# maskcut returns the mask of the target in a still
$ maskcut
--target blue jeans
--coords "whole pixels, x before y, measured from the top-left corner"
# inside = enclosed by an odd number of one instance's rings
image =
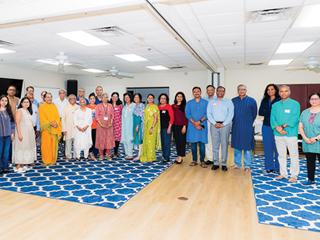
[[[7,136],[3,137],[0,137],[0,170],[8,170],[9,168],[8,159],[9,161],[9,153],[11,138],[11,136]]]
[[[171,142],[172,130],[170,134],[167,134],[167,128],[165,129],[161,129],[161,141],[163,157],[164,160],[169,160],[170,158]]]
[[[192,153],[193,161],[197,162],[198,156],[197,145],[199,144],[200,160],[200,162],[204,162],[205,154],[205,144],[201,142],[197,142],[195,143],[191,143],[191,147]]]
[[[277,150],[275,142],[275,140],[272,128],[269,126],[267,126],[263,125],[262,128],[263,144],[265,159],[265,169],[268,170],[272,170],[279,171],[278,153]]]
[[[251,166],[251,150],[246,150],[234,149],[234,162],[237,167],[241,168],[242,166],[241,157],[242,159],[242,150],[243,152],[243,156],[244,168],[250,168]]]

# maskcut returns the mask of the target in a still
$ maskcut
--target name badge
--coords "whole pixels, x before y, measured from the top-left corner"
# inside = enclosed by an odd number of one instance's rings
[[[213,102],[212,104],[213,106],[217,106],[219,104],[217,102]]]
[[[133,110],[129,108],[128,111],[129,111]]]
[[[61,108],[61,106],[59,105],[57,105],[57,108]]]
[[[118,110],[118,108],[115,108],[115,110]]]
[[[148,111],[152,110],[150,109],[149,107]]]
[[[285,113],[290,113],[290,109],[285,109]]]
[[[104,120],[108,120],[108,117],[104,117]]]
[[[165,114],[166,112],[166,110],[162,110],[162,113]]]

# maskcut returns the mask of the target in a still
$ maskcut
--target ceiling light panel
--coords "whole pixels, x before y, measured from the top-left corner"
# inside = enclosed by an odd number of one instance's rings
[[[156,66],[145,66],[148,68],[154,70],[170,70],[168,68],[158,65]]]
[[[95,46],[108,45],[109,43],[102,40],[94,36],[83,31],[74,31],[70,32],[56,33],[58,35],[65,38],[70,40],[81,44],[85,46]]]
[[[276,53],[293,53],[302,52],[304,51],[314,43],[312,42],[297,42],[295,43],[282,43],[277,50]]]
[[[120,55],[113,55],[119,58],[123,59],[127,61],[133,62],[144,61],[148,61],[148,60],[137,55],[133,54],[124,54]]]
[[[312,5],[304,6],[301,11],[299,15],[293,25],[292,28],[296,28],[315,27],[319,27],[320,25],[320,13],[319,15],[320,9],[320,4],[315,4],[317,5]]]
[[[0,48],[0,54],[12,53],[16,52],[15,51],[2,48]]]
[[[104,73],[105,71],[97,69],[82,69],[83,71],[95,73]]]
[[[290,63],[290,62],[294,60],[292,59],[286,59],[282,60],[271,60],[268,65],[286,65]]]

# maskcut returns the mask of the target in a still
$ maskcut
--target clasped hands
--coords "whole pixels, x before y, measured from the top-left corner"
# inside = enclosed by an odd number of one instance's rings
[[[54,120],[52,123],[51,121],[51,126],[55,128],[59,127],[58,126],[58,125]]]
[[[88,129],[88,125],[82,128],[78,126],[77,127],[78,130],[82,132],[84,132]]]
[[[315,137],[313,138],[306,138],[308,137],[304,138],[305,142],[308,144],[314,144],[316,142],[316,138]]]
[[[192,123],[194,127],[198,130],[202,130],[203,128],[199,125],[201,124],[200,119],[199,121],[195,121]]]
[[[276,130],[279,134],[283,135],[287,134],[287,130],[286,132],[281,126],[277,126],[276,129]]]

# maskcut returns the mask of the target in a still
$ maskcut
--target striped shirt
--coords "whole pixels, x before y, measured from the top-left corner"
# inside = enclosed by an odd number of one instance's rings
[[[15,129],[15,124],[13,121],[12,123],[10,117],[7,112],[7,111],[0,110],[0,137],[4,137],[9,136],[14,133]]]

